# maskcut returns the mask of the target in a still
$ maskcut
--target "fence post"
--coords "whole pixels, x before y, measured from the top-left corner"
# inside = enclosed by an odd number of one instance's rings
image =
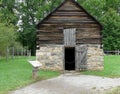
[[[26,54],[25,49],[25,48],[23,48],[23,56],[25,56],[25,52]]]
[[[8,46],[7,45],[6,52],[6,61],[8,61],[9,51]]]
[[[24,46],[23,49],[23,56],[25,56],[24,51]]]
[[[118,55],[118,50],[115,50],[115,55]]]
[[[23,56],[22,47],[20,50],[21,54],[21,56]]]
[[[12,59],[14,59],[14,47],[12,47]]]
[[[29,56],[29,50],[27,48],[27,56]]]
[[[31,50],[29,50],[29,55],[31,58]]]

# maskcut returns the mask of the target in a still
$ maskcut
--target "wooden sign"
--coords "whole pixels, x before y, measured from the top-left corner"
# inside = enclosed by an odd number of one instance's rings
[[[34,67],[41,67],[43,65],[38,61],[27,61]]]

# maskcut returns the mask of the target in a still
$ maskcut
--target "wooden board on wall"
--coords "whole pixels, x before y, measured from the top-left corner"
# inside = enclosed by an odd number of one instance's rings
[[[61,44],[65,42],[63,42],[64,38],[64,34],[63,34],[64,29],[75,28],[76,28],[76,42],[77,44],[86,43],[95,43],[100,44],[102,42],[101,39],[101,26],[98,22],[98,21],[93,18],[95,17],[93,17],[80,6],[74,1],[72,0],[67,0],[59,6],[56,10],[46,17],[38,27],[37,36],[39,43],[43,44],[45,43],[43,42],[51,44],[49,43],[56,44],[56,43]]]
[[[75,46],[76,44],[76,29],[75,28],[71,28],[69,29],[64,29],[64,46]]]

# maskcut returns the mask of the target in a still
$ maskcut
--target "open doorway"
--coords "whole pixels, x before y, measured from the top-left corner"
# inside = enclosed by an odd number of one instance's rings
[[[75,70],[75,47],[65,47],[65,70]]]

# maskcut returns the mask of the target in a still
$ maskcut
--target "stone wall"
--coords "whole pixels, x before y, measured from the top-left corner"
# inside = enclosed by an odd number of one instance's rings
[[[36,59],[42,63],[43,67],[42,65],[42,69],[57,70],[64,70],[64,66],[63,59],[64,54],[63,47],[65,46],[59,45],[55,45],[49,46],[51,45],[48,45],[44,46],[39,48],[41,49],[37,50],[36,55]],[[103,49],[100,49],[100,45],[87,45],[88,48],[87,53],[87,70],[102,70],[103,68],[103,64],[104,60],[103,62],[104,58],[103,53]]]
[[[102,70],[103,68],[104,62],[104,58],[103,49],[100,49],[100,45],[88,45],[87,58],[87,69],[90,70]]]
[[[62,58],[63,54],[63,46],[55,45],[53,45],[49,46],[51,45],[47,46],[49,45],[41,47],[40,48],[40,49],[36,51],[36,58],[39,62],[40,60],[40,64],[41,62],[43,66],[42,65],[42,69],[55,70],[63,70],[63,56]]]

